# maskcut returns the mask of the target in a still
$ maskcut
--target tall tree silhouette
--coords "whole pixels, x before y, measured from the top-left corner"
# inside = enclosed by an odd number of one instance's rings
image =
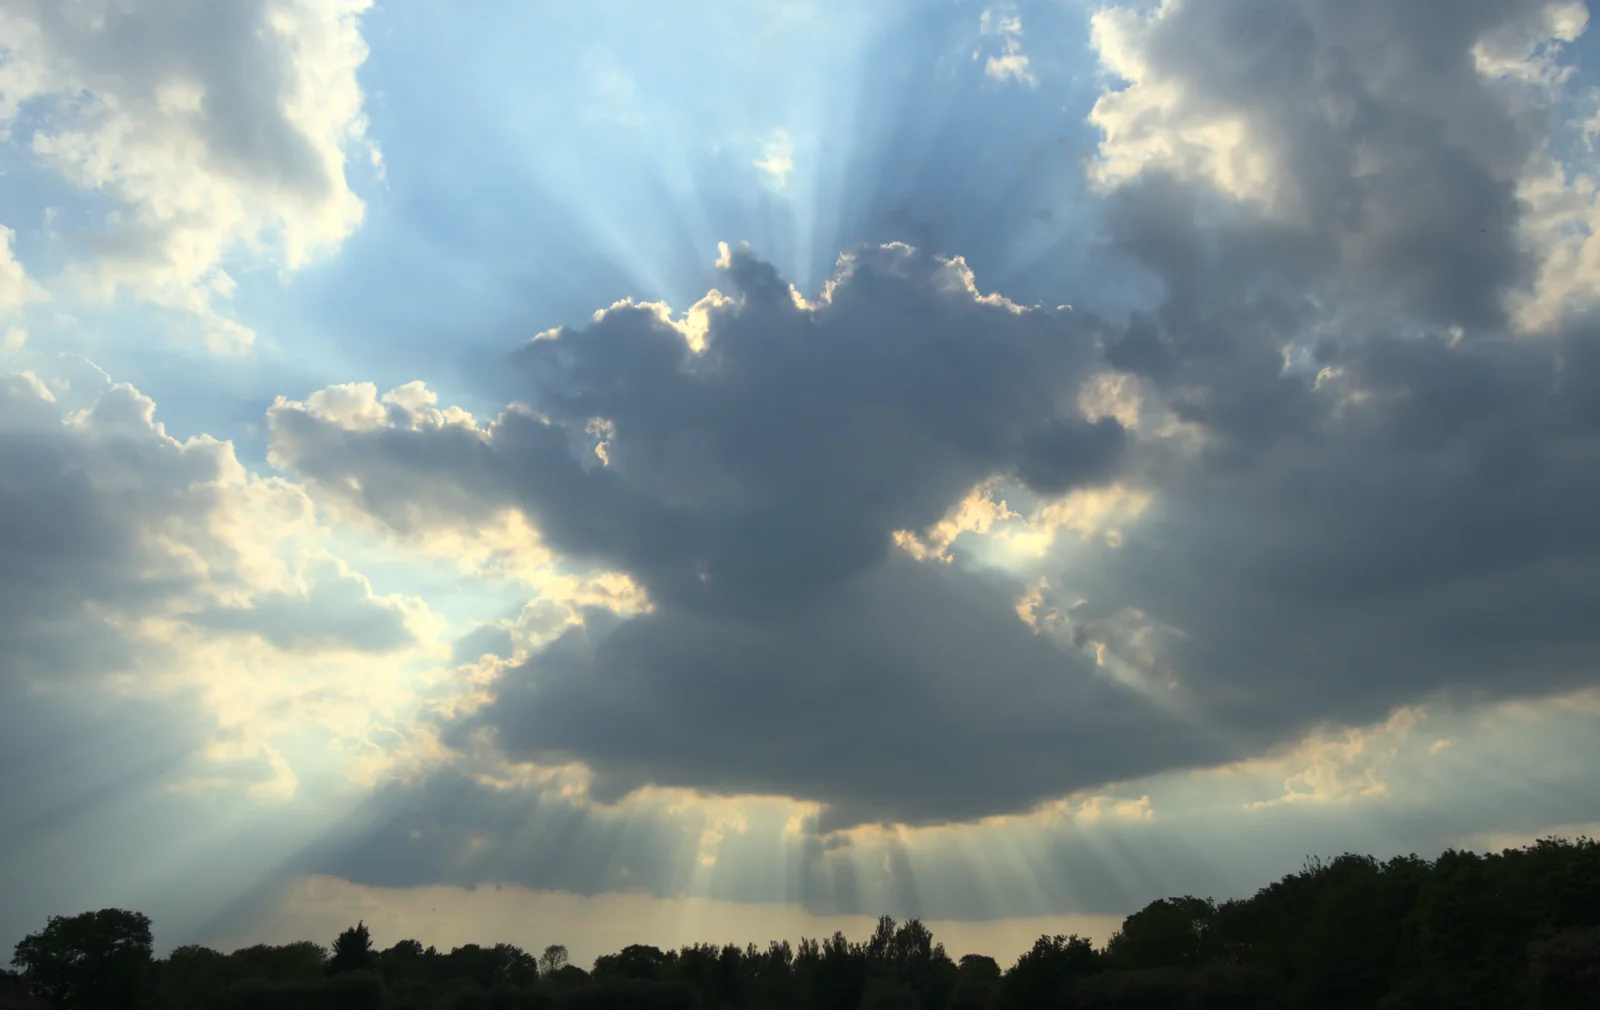
[[[370,969],[376,964],[369,929],[360,921],[357,925],[349,928],[340,933],[333,945],[332,956],[327,969],[331,975]]]

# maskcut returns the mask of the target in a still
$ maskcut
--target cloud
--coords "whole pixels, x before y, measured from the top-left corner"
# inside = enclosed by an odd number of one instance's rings
[[[246,787],[292,792],[297,776],[277,741],[310,732],[346,749],[353,762],[371,761],[373,728],[407,723],[436,685],[425,676],[445,659],[441,620],[417,599],[377,595],[365,578],[316,544],[325,534],[301,488],[280,479],[255,475],[241,465],[231,444],[201,435],[178,441],[156,419],[154,402],[127,384],[109,383],[99,390],[60,382],[62,400],[33,372],[0,376],[0,556],[0,697],[20,710],[40,713],[46,697],[74,704],[105,694],[182,714],[190,750],[166,762],[184,765],[192,784],[242,782]],[[263,762],[270,786],[259,784],[256,761]]]
[[[599,772],[595,789],[614,796],[648,783],[797,795],[834,804],[831,823],[878,816],[917,821],[1011,810],[1105,773],[1092,745],[1148,717],[1079,653],[1032,634],[1015,616],[1013,582],[934,570],[893,550],[896,532],[936,526],[950,504],[998,474],[1037,492],[1057,495],[1111,474],[1125,445],[1115,419],[1086,420],[1076,394],[1095,352],[1095,330],[1069,313],[1029,310],[978,292],[965,266],[894,245],[849,257],[821,302],[801,304],[767,263],[731,252],[725,267],[743,297],[709,309],[704,352],[693,352],[684,333],[642,306],[612,308],[584,330],[544,334],[517,353],[534,397],[488,424],[400,407],[350,409],[335,395],[275,405],[269,419],[272,457],[338,507],[360,508],[402,535],[478,521],[509,507],[521,510],[549,546],[573,561],[624,571],[646,591],[653,609],[618,624],[598,619],[568,631],[499,684],[496,702],[479,717],[513,754],[548,762],[583,761]],[[1082,734],[1081,769],[1055,772],[1063,717]],[[1194,741],[1181,731],[1140,761],[1178,760]],[[1009,738],[1019,761],[968,763],[964,755],[1005,747]],[[605,459],[594,455],[596,418],[604,421]],[[657,672],[646,682],[632,683],[641,662]],[[1068,713],[1097,711],[1093,726]]]
[[[1230,727],[1250,708],[1362,724],[1425,696],[1469,704],[1487,697],[1566,690],[1586,682],[1596,644],[1570,605],[1598,576],[1594,531],[1570,504],[1590,496],[1598,417],[1587,405],[1598,359],[1593,319],[1575,315],[1540,342],[1521,338],[1507,306],[1534,273],[1542,251],[1520,245],[1519,172],[1547,146],[1551,109],[1481,73],[1472,54],[1494,33],[1535,21],[1571,35],[1571,19],[1549,21],[1546,4],[1487,4],[1428,19],[1408,7],[1305,4],[1276,11],[1244,3],[1166,4],[1148,16],[1113,9],[1096,17],[1101,57],[1126,80],[1097,103],[1112,242],[1162,282],[1165,298],[1108,343],[1108,359],[1201,435],[1200,454],[1167,461],[1146,479],[1161,518],[1129,541],[1089,594],[1093,612],[1135,609],[1172,630],[1161,662],[1189,684],[1231,683],[1236,701],[1210,707]]]
[[[1600,539],[1582,504],[1600,497],[1600,344],[1592,320],[1574,313],[1538,340],[1519,332],[1513,307],[1546,253],[1524,245],[1519,179],[1550,148],[1550,87],[1505,84],[1507,59],[1544,59],[1577,22],[1540,4],[1490,3],[1429,19],[1390,5],[1361,16],[1331,1],[1271,10],[1241,1],[1096,14],[1093,39],[1115,79],[1095,107],[1106,259],[1159,280],[1158,296],[1125,321],[1024,307],[980,290],[966,264],[897,245],[856,250],[813,302],[747,249],[719,261],[736,296],[714,292],[679,320],[663,306],[617,303],[581,328],[546,331],[514,354],[528,397],[487,421],[437,406],[425,388],[342,387],[275,404],[269,416],[271,455],[324,507],[417,543],[511,522],[569,571],[617,573],[642,594],[636,607],[573,611],[485,682],[480,702],[440,731],[463,754],[488,744],[509,767],[585,768],[588,796],[605,803],[654,786],[816,803],[818,833],[875,823],[929,825],[1026,812],[1056,799],[1177,770],[1231,764],[1423,705],[1461,708],[1591,685],[1598,637],[1579,604],[1600,589]],[[1376,787],[1325,741],[1326,755],[1285,777],[1289,793],[1338,796]]]
[[[1319,295],[1368,310],[1400,310],[1432,324],[1495,328],[1505,323],[1507,295],[1530,280],[1536,265],[1520,252],[1519,182],[1547,147],[1550,117],[1548,102],[1494,73],[1475,55],[1510,32],[1524,41],[1571,37],[1583,24],[1569,15],[1574,5],[1536,0],[1500,0],[1444,12],[1423,5],[1314,2],[1275,6],[1256,2],[1186,3],[1170,0],[1147,12],[1116,6],[1093,15],[1092,40],[1104,69],[1120,82],[1099,97],[1089,119],[1104,134],[1092,178],[1105,188],[1160,174],[1199,183],[1258,214],[1256,242],[1274,244],[1279,276],[1313,278]],[[1141,212],[1155,219],[1182,213],[1145,188]],[[1225,229],[1233,208],[1207,205],[1199,210]],[[1199,252],[1190,244],[1172,248],[1167,258]]]
[[[28,276],[23,266],[16,258],[12,245],[15,235],[13,230],[0,225],[0,312],[16,311],[27,303],[39,299],[43,294],[37,283]]]
[[[0,767],[27,767],[28,793],[0,813],[0,832],[33,846],[9,880],[55,864],[52,826],[87,824],[121,844],[116,818],[156,790],[167,812],[227,801],[310,823],[330,808],[366,829],[354,842],[287,859],[291,871],[346,877],[315,917],[447,896],[467,909],[501,883],[543,892],[641,891],[660,902],[781,902],[819,915],[887,911],[957,918],[1127,911],[1162,893],[1241,894],[1317,850],[1430,851],[1467,839],[1522,837],[1600,814],[1592,769],[1597,532],[1584,506],[1600,497],[1600,339],[1592,312],[1585,149],[1556,124],[1570,108],[1561,47],[1583,24],[1572,6],[1372,7],[1376,30],[1332,1],[1269,9],[1226,0],[1100,15],[1095,40],[1112,79],[1100,104],[1094,254],[1107,274],[1148,274],[1154,294],[1126,319],[1032,308],[982,290],[965,263],[902,246],[857,248],[822,292],[799,292],[750,250],[724,250],[722,287],[683,312],[623,300],[517,348],[508,367],[525,401],[477,415],[445,404],[422,382],[280,391],[265,426],[276,477],[248,471],[227,442],[171,437],[133,387],[44,373],[0,380]],[[329,767],[376,788],[366,804],[318,793]],[[1245,836],[1250,864],[1210,863]],[[92,783],[54,766],[80,758],[97,766]],[[413,593],[468,619],[464,635]],[[81,819],[96,795],[120,797],[101,817]],[[155,838],[175,819],[143,813]]]
[[[1317,732],[1301,742],[1289,755],[1277,757],[1268,764],[1289,764],[1293,770],[1284,779],[1284,793],[1280,796],[1251,803],[1251,807],[1267,807],[1289,803],[1349,802],[1357,798],[1390,795],[1388,769],[1418,724],[1425,720],[1427,714],[1423,710],[1399,708],[1380,726],[1364,728],[1347,728],[1340,733]],[[1437,742],[1428,749],[1430,754],[1438,754]]]
[[[1378,724],[1316,731],[1272,753],[1202,771],[1158,775],[1111,791],[1087,790],[1024,813],[921,829],[868,826],[837,834],[815,835],[816,806],[750,796],[714,797],[650,788],[612,808],[587,798],[571,772],[513,782],[441,768],[410,785],[385,788],[356,817],[370,828],[293,866],[295,874],[333,874],[355,885],[430,895],[436,885],[481,894],[503,887],[544,894],[600,895],[622,891],[655,897],[795,906],[815,915],[895,914],[982,923],[1028,916],[1123,914],[1173,892],[1239,897],[1300,866],[1307,853],[1425,854],[1497,837],[1535,838],[1600,811],[1593,775],[1595,711],[1568,697],[1499,705],[1471,713],[1408,709]],[[1251,853],[1243,862],[1213,858],[1243,840]],[[1463,741],[1444,752],[1429,742],[1438,731]]]
[[[754,162],[754,166],[779,190],[785,189],[794,170],[794,145],[786,130],[776,129],[765,145],[762,157]]]
[[[744,296],[735,304],[712,299],[706,352],[693,353],[685,334],[651,307],[625,304],[602,313],[584,331],[558,331],[528,343],[516,356],[536,395],[483,426],[459,413],[395,405],[357,420],[326,398],[279,402],[268,415],[273,459],[317,488],[320,500],[362,510],[401,534],[480,521],[511,507],[525,512],[548,545],[571,558],[622,569],[639,581],[655,602],[705,611],[776,610],[838,584],[884,560],[896,531],[936,524],[951,503],[997,472],[1055,493],[1096,480],[1113,466],[1123,442],[1114,418],[1088,422],[1077,405],[1075,383],[1094,352],[1095,332],[1069,314],[1028,310],[977,292],[964,265],[893,245],[848,258],[824,302],[803,307],[771,267],[742,252],[732,254],[727,271]],[[594,455],[596,418],[605,421],[606,461]]]
[[[1022,21],[1010,8],[990,8],[983,11],[980,20],[980,31],[985,36],[1000,39],[1001,54],[988,56],[984,64],[985,75],[992,79],[1003,82],[1009,80],[1035,88],[1039,82],[1032,69],[1030,58],[1022,52]]]
[[[119,289],[197,314],[217,347],[248,345],[252,333],[227,307],[235,284],[226,264],[237,253],[264,254],[289,271],[345,239],[362,221],[363,205],[347,181],[347,155],[361,146],[376,160],[376,149],[366,143],[363,97],[356,75],[366,55],[358,20],[371,0],[253,0],[216,7],[161,0],[59,4],[48,0],[10,0],[0,7],[4,60],[0,65],[0,128],[68,182],[114,201],[83,276],[105,294]]]
[[[723,260],[740,298],[708,298],[700,352],[660,307],[614,306],[585,329],[547,332],[517,352],[531,397],[488,424],[401,396],[328,392],[272,408],[272,458],[301,477],[317,498],[413,537],[514,511],[570,563],[624,572],[649,595],[649,609],[570,626],[496,681],[490,702],[452,731],[456,743],[486,728],[511,760],[588,766],[593,796],[610,801],[648,785],[789,796],[825,804],[820,831],[866,822],[940,823],[1024,810],[1068,792],[1259,753],[1324,723],[1381,721],[1394,708],[1445,695],[1460,701],[1562,690],[1586,681],[1595,638],[1573,605],[1596,584],[1595,538],[1578,504],[1595,496],[1594,337],[1576,328],[1559,345],[1410,334],[1404,315],[1376,334],[1341,334],[1310,308],[1284,309],[1298,289],[1259,298],[1257,278],[1277,262],[1250,241],[1254,224],[1212,234],[1220,264],[1162,259],[1195,228],[1192,189],[1161,174],[1111,216],[1125,250],[1171,281],[1161,310],[1121,327],[1080,314],[1028,310],[978,292],[965,266],[896,246],[858,252],[814,306],[746,251]],[[978,563],[987,529],[1030,544],[1042,582]],[[980,489],[1000,486],[1036,502],[1022,531]],[[1321,370],[1285,368],[1282,344],[1310,334]],[[963,536],[980,552],[940,565]]]
[[[273,485],[247,480],[227,444],[205,439],[177,443],[154,420],[154,404],[128,385],[111,385],[85,410],[68,413],[36,375],[24,373],[0,377],[0,449],[4,456],[3,534],[8,562],[1,592],[5,600],[0,637],[8,678],[49,681],[119,670],[138,621],[165,615],[205,585],[208,571],[240,574],[260,559],[246,545],[218,535],[212,521],[230,499],[255,498],[265,507],[292,510],[309,504]]]
[[[420,600],[376,597],[368,580],[336,557],[322,553],[303,559],[297,587],[287,590],[273,590],[255,595],[248,606],[211,607],[185,617],[195,627],[224,632],[255,634],[275,648],[286,651],[348,650],[382,654],[417,646],[423,637],[411,625],[428,623],[429,610]]]

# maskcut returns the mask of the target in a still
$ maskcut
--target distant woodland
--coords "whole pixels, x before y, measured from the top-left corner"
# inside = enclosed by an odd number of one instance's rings
[[[1008,967],[983,954],[949,954],[920,921],[882,918],[870,937],[854,941],[843,935],[745,946],[697,944],[670,951],[637,944],[598,958],[589,971],[572,964],[558,943],[535,954],[510,944],[468,945],[443,952],[410,939],[376,950],[364,923],[345,930],[327,947],[311,940],[280,946],[253,946],[226,954],[201,946],[180,946],[164,959],[153,958],[151,921],[141,913],[113,909],[55,918],[16,945],[13,961],[34,993],[61,1010],[608,1010],[619,1007],[683,1010],[1022,1010],[1026,1008],[1148,1008],[1152,1010],[1377,1010],[1473,1008],[1600,1008],[1600,842],[1551,840],[1489,856],[1449,850],[1432,861],[1411,855],[1382,862],[1356,854],[1314,861],[1246,899],[1221,902],[1187,896],[1158,900],[1128,917],[1101,948],[1076,935],[1044,936]]]

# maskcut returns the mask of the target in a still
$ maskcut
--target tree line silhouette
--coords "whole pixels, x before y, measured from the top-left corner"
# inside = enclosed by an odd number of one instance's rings
[[[328,949],[312,941],[247,947],[228,954],[191,944],[155,960],[149,918],[119,908],[55,918],[16,945],[12,964],[25,973],[32,991],[60,1010],[617,1010],[1030,1010],[1034,1008],[1188,1010],[1593,1010],[1600,1007],[1600,842],[1552,839],[1490,855],[1451,850],[1431,861],[1412,855],[1385,861],[1350,853],[1328,861],[1316,859],[1247,898],[1219,903],[1190,896],[1157,900],[1129,917],[1101,948],[1077,935],[1042,936],[1007,969],[980,953],[952,958],[922,922],[882,917],[864,942],[834,936],[756,946],[693,944],[671,951],[637,944],[598,958],[588,972],[568,962],[567,949],[555,943],[536,955],[510,944],[464,945],[445,953],[409,938],[378,951],[364,922],[343,931]]]

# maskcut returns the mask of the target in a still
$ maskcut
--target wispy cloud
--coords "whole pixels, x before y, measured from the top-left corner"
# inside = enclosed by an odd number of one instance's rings
[[[997,81],[1009,81],[1033,87],[1040,83],[1033,70],[1029,56],[1022,51],[1023,28],[1021,18],[1010,7],[995,7],[983,10],[980,19],[981,34],[998,40],[1001,52],[988,55],[984,62],[985,75]]]
[[[762,156],[754,162],[755,166],[770,183],[780,190],[786,188],[795,167],[794,160],[794,144],[788,132],[781,128],[774,130],[765,143]]]

